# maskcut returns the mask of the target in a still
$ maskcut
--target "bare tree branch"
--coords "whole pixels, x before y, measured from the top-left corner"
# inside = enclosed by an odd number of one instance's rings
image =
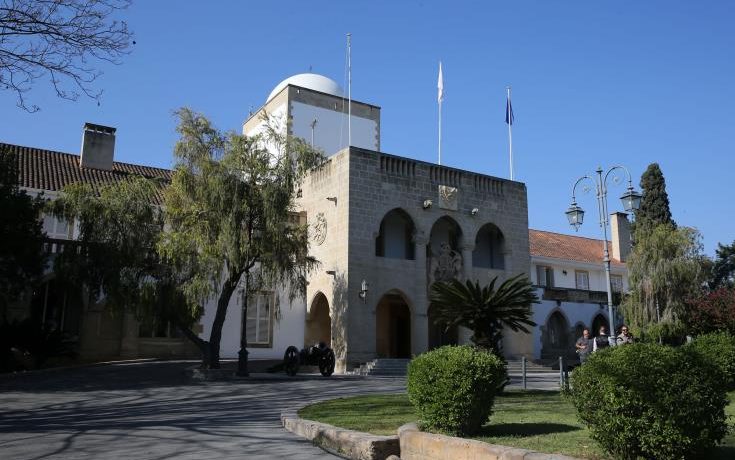
[[[127,9],[132,0],[0,0],[0,89],[16,92],[18,106],[30,112],[39,110],[38,105],[28,104],[25,96],[39,79],[48,78],[58,97],[74,101],[83,95],[96,100],[99,104],[102,91],[92,85],[102,72],[94,66],[92,60],[119,64],[122,56],[129,54],[131,44],[135,43],[125,21],[113,19],[119,10]]]

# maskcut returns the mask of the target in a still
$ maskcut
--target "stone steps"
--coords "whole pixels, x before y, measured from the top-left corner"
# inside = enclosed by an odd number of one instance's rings
[[[526,361],[526,370],[527,374],[536,373],[553,373],[558,374],[558,369],[554,370],[551,366],[544,365],[530,361]],[[522,374],[522,364],[521,360],[509,360],[507,363],[507,370],[509,374]]]
[[[379,358],[361,365],[352,372],[354,375],[375,376],[405,376],[407,371],[407,366],[411,359],[395,359]]]

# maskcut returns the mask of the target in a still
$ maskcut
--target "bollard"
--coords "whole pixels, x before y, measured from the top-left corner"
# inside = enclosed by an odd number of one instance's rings
[[[560,389],[564,389],[564,361],[563,356],[559,356],[559,367]]]
[[[527,389],[527,385],[526,372],[527,372],[526,367],[526,358],[524,355],[521,362],[522,366],[522,386],[524,390]]]

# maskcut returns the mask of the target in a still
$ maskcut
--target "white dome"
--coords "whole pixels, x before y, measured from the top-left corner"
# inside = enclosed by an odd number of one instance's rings
[[[321,92],[340,97],[344,95],[342,88],[334,81],[327,77],[313,73],[305,73],[292,76],[284,80],[276,86],[267,98],[266,102],[271,100],[276,95],[284,88],[289,85],[299,86],[305,88]]]

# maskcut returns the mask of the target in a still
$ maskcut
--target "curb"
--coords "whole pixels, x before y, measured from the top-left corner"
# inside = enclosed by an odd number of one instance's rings
[[[311,441],[318,446],[341,457],[353,460],[383,460],[392,455],[399,456],[400,449],[398,436],[382,436],[344,429],[330,425],[300,418],[297,412],[302,408],[285,410],[281,414],[281,423],[286,430]]]
[[[452,437],[444,435],[429,433],[420,431],[415,423],[410,423],[399,427],[398,432],[400,443],[401,460],[442,460],[452,458],[459,458],[497,460],[582,460],[559,454],[550,454],[524,449],[486,443],[481,441]]]

